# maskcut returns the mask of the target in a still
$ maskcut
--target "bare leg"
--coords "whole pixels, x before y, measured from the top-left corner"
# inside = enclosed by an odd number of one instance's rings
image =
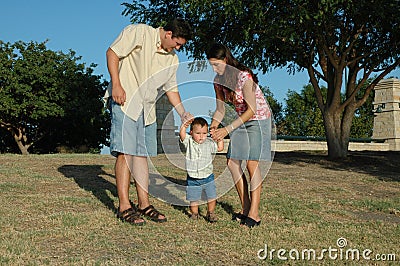
[[[210,213],[214,213],[216,206],[216,199],[212,200],[209,200],[207,203],[208,212]]]
[[[248,216],[256,221],[260,221],[261,220],[259,216],[259,207],[261,194],[262,182],[261,174],[258,161],[248,161],[247,163],[247,167],[250,177],[250,196],[251,200],[250,209],[248,215]]]
[[[138,198],[138,202],[139,208],[143,209],[149,205],[148,191],[149,177],[149,173],[148,166],[147,157],[145,157],[133,156],[133,158],[131,166],[132,176],[133,176],[135,181]]]
[[[215,211],[216,203],[216,199],[212,200],[209,200],[207,203],[207,209],[208,207],[206,219],[211,223],[217,222],[218,220],[217,216],[214,211]]]
[[[150,205],[148,193],[149,179],[149,170],[148,166],[147,157],[137,156],[133,156],[132,165],[132,174],[135,180],[136,187],[138,198],[138,205],[139,209],[144,209]],[[162,215],[159,215],[158,217],[159,219],[163,219],[166,217]]]
[[[248,191],[248,185],[245,174],[244,174],[242,169],[241,168],[241,161],[232,159],[228,159],[227,163],[233,179],[235,183],[235,186],[241,202],[242,208],[242,214],[247,215],[249,211],[250,207],[250,201]]]
[[[198,208],[198,204],[197,201],[191,201],[190,204],[190,208],[191,214],[198,214],[199,212]]]
[[[132,158],[132,156],[123,154],[118,154],[115,165],[115,171],[117,191],[119,200],[119,211],[123,211],[127,209],[131,208],[131,206],[129,200],[130,177],[129,162]]]

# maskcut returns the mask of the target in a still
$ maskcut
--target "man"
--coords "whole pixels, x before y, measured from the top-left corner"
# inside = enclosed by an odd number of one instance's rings
[[[176,71],[179,61],[175,51],[180,49],[191,37],[191,30],[189,24],[181,19],[175,19],[164,27],[156,28],[143,24],[130,25],[126,27],[108,49],[106,54],[108,70],[111,78],[111,82],[105,96],[107,98],[111,96],[111,103],[112,125],[110,137],[110,150],[112,155],[116,157],[115,169],[116,183],[119,201],[117,217],[123,221],[136,225],[142,225],[146,222],[141,215],[157,222],[164,222],[168,219],[150,204],[148,194],[149,172],[147,157],[157,155],[156,123],[155,102],[160,86],[164,90],[170,102],[175,108],[183,121],[191,120],[193,116],[184,110],[177,87],[176,78]],[[130,176],[134,176],[138,200],[138,206],[134,205],[129,199]]]

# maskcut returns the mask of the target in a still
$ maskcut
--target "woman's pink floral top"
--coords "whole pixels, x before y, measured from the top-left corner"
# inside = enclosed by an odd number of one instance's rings
[[[246,81],[252,78],[251,74],[245,71],[240,71],[238,75],[238,83],[235,89],[234,97],[232,97],[232,91],[221,86],[222,85],[216,84],[219,89],[223,88],[224,96],[226,102],[231,102],[234,104],[236,111],[239,116],[243,114],[248,108],[243,96],[243,87]],[[255,91],[256,97],[256,112],[250,120],[264,120],[269,118],[271,114],[269,106],[258,84]]]

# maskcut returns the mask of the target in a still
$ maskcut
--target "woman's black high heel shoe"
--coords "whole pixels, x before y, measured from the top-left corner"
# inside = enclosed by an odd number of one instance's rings
[[[260,221],[256,221],[253,219],[249,217],[247,217],[243,220],[242,220],[241,224],[243,224],[250,228],[254,227],[255,226],[259,226],[261,222],[261,219]]]

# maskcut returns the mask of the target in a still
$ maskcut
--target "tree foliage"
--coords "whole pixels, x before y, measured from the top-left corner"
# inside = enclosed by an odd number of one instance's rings
[[[289,72],[303,69],[307,71],[314,89],[318,106],[322,113],[330,158],[341,158],[347,155],[350,131],[355,111],[366,102],[371,92],[377,83],[400,64],[400,17],[397,13],[400,9],[400,1],[386,0],[361,0],[357,1],[339,0],[275,0],[271,1],[255,0],[226,0],[222,1],[208,0],[172,0],[168,1],[133,1],[125,4],[124,15],[130,16],[132,23],[147,23],[157,27],[176,15],[187,19],[196,31],[194,40],[186,46],[186,51],[195,58],[203,58],[204,52],[213,41],[224,42],[246,65],[266,72],[272,68],[289,66]],[[374,73],[378,74],[365,89],[364,94],[360,91],[367,80]],[[321,84],[327,88],[326,96],[322,93]],[[360,83],[356,82],[360,77]]]
[[[290,136],[324,137],[325,135],[323,117],[321,112],[315,99],[315,92],[311,84],[307,84],[300,92],[289,90],[286,100],[286,106],[284,112],[284,118],[281,126],[281,130],[280,134]],[[355,113],[355,116],[352,122],[353,123],[350,134],[350,138],[372,138],[373,122],[374,117],[372,114],[374,93],[371,93],[366,103],[358,108]],[[323,96],[326,97],[327,89],[323,86],[321,89]],[[363,88],[360,93],[364,93],[368,83],[363,86]],[[346,96],[342,95],[343,99]]]
[[[303,87],[303,88],[299,93],[295,91],[289,90],[286,101],[285,116],[284,123],[282,129],[284,135],[294,136],[323,137],[325,134],[322,114],[315,100],[315,93],[313,88],[310,84]],[[326,94],[326,88],[322,88],[324,94]]]
[[[372,91],[369,95],[365,103],[356,109],[352,123],[350,134],[350,138],[371,138],[373,134],[374,115],[373,112],[373,102],[375,94],[375,91]],[[363,85],[360,90],[358,98],[362,96],[361,95],[365,94],[365,91],[370,83],[375,79],[370,77]]]
[[[90,149],[99,149],[101,143],[105,143],[109,122],[108,114],[104,112],[101,97],[107,84],[100,81],[100,76],[93,75],[93,69],[77,62],[81,58],[75,56],[75,52],[71,51],[66,54],[47,50],[45,42],[41,43],[32,42],[26,43],[20,41],[13,44],[0,42],[0,126],[10,133],[22,154],[27,154],[31,152],[54,152],[57,146],[65,146],[73,149],[84,146]],[[9,139],[4,135],[2,144],[9,143]],[[10,148],[3,148],[4,151]]]
[[[283,119],[283,108],[281,103],[280,103],[275,99],[273,94],[269,88],[267,87],[260,86],[261,89],[269,105],[273,115],[274,122],[279,130],[279,125],[282,123]]]

